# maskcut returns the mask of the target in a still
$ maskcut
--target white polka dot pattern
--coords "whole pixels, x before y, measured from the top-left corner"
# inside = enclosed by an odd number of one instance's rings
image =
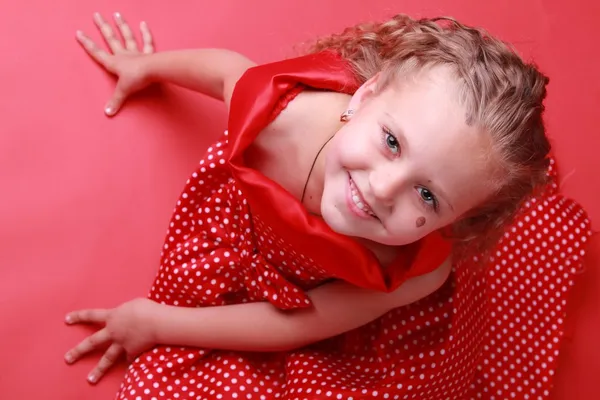
[[[489,321],[485,342],[474,381],[471,386],[471,398],[522,399],[548,399],[552,386],[552,380],[557,364],[560,342],[563,335],[568,294],[574,283],[574,278],[582,269],[582,261],[585,254],[584,248],[590,235],[590,224],[585,213],[578,204],[559,195],[555,182],[546,192],[526,203],[521,214],[506,232],[491,258],[486,281],[489,301],[488,315]],[[549,174],[556,180],[555,166],[552,160]]]
[[[250,354],[177,347],[160,346],[138,357],[130,367],[117,398],[135,400],[166,399],[409,399],[429,400],[446,399],[544,399],[549,395],[565,318],[565,302],[575,274],[579,271],[590,226],[584,213],[577,204],[558,195],[554,187],[529,201],[493,252],[492,258],[484,265],[475,258],[455,265],[451,278],[439,291],[421,301],[395,310],[368,325],[310,347],[287,353]],[[243,194],[236,186],[224,162],[227,143],[226,136],[215,144],[187,183],[175,210],[163,249],[161,266],[150,294],[154,301],[179,306],[204,306],[265,300],[282,309],[305,307],[310,303],[304,291],[329,278],[325,266],[314,265],[308,254],[298,254],[258,217],[252,215]]]

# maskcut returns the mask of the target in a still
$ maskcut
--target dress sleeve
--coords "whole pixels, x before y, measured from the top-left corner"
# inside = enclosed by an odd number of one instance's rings
[[[161,266],[151,291],[151,299],[165,304],[187,306],[211,306],[256,301],[267,301],[282,309],[309,307],[310,302],[304,291],[281,275],[278,270],[262,253],[257,242],[250,209],[243,192],[238,186],[223,162],[227,152],[227,133],[224,138],[209,148],[205,157],[187,182],[174,211],[163,249]]]

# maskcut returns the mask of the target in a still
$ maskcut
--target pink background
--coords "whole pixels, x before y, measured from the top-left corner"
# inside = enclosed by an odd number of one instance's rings
[[[185,180],[211,140],[226,126],[223,105],[172,87],[155,90],[129,103],[118,117],[110,121],[101,111],[113,88],[113,80],[90,61],[73,39],[77,28],[98,37],[90,18],[95,10],[107,14],[119,10],[135,26],[142,18],[150,24],[159,50],[192,47],[228,47],[242,52],[260,63],[294,54],[292,45],[364,20],[378,19],[401,11],[417,16],[452,15],[468,23],[484,26],[491,32],[516,44],[519,50],[536,61],[550,77],[547,120],[565,181],[563,190],[586,207],[597,231],[600,218],[600,188],[598,152],[600,139],[596,125],[600,103],[600,59],[598,47],[600,4],[594,1],[516,0],[488,5],[476,0],[431,1],[357,0],[301,0],[138,1],[26,0],[10,4],[5,0],[0,15],[0,82],[3,88],[0,103],[0,398],[111,399],[122,377],[123,365],[97,387],[89,387],[84,378],[97,358],[91,358],[69,368],[62,361],[63,353],[86,334],[86,329],[64,327],[63,316],[69,310],[90,306],[107,307],[146,293],[155,272],[168,219]],[[555,399],[587,399],[598,391],[600,349],[595,338],[600,328],[598,309],[600,240],[596,237],[588,268],[575,292],[570,334],[559,373]]]

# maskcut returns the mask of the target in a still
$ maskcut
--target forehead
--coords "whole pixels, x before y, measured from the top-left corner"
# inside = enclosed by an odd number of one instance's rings
[[[476,127],[467,125],[465,108],[460,100],[458,83],[449,68],[433,67],[398,79],[378,96],[383,117],[398,136],[402,136],[406,143],[403,155],[414,172],[422,179],[432,181],[446,192],[455,209],[459,208],[464,212],[487,197],[491,192],[494,173],[490,136]]]

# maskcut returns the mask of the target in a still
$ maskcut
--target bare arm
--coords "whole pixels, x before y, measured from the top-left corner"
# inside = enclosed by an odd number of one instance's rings
[[[394,292],[388,294],[366,290],[341,282],[327,284],[308,293],[314,305],[310,309],[291,312],[280,311],[268,303],[255,303],[203,308],[189,308],[162,306],[153,318],[153,328],[157,343],[247,351],[276,351],[293,349],[349,331],[371,322],[392,309],[409,304],[429,295],[440,287],[448,277],[451,267],[450,259],[429,274],[410,279]]]
[[[223,49],[191,49],[187,50],[167,51],[148,55],[144,67],[149,80],[153,82],[167,82],[195,91],[205,94],[213,98],[224,101],[228,107],[236,82],[246,70],[255,64],[239,53]]]
[[[89,37],[81,31],[77,32],[76,37],[90,57],[108,71],[116,76],[118,80],[113,96],[106,105],[106,114],[115,115],[129,96],[155,82],[167,82],[202,93],[225,102],[228,107],[235,84],[244,72],[255,64],[247,58],[233,51],[222,49],[196,49],[169,51],[155,53],[151,32],[145,22],[140,25],[143,47],[139,48],[131,28],[121,15],[117,13],[114,18],[123,41],[119,40],[112,26],[98,13],[93,18],[108,45],[107,51],[99,46]]]

